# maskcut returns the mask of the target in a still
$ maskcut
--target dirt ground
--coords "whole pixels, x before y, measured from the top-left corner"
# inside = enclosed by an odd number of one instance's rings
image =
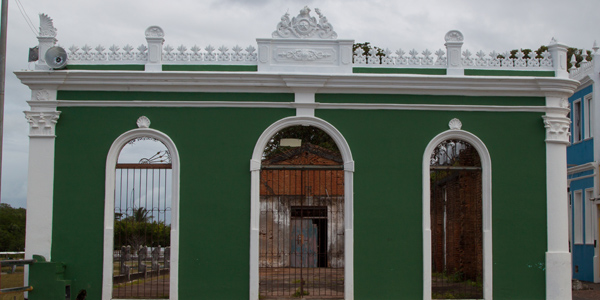
[[[283,268],[260,268],[260,275],[259,298],[264,299],[294,299],[298,298],[311,299],[343,299],[344,287],[344,268]]]
[[[575,300],[599,300],[600,298],[600,283],[599,283],[582,282],[584,287],[584,289],[580,290],[573,290],[572,293],[572,299]]]
[[[158,277],[154,277],[144,280],[136,280],[131,283],[121,284],[115,286],[113,290],[113,296],[120,298],[140,298],[146,295],[152,295],[153,298],[168,298],[169,294],[169,285],[170,275],[163,275]]]

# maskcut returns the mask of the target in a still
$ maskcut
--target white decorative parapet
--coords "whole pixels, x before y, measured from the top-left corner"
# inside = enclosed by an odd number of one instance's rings
[[[304,7],[296,17],[290,18],[288,13],[284,14],[272,35],[272,39],[257,39],[258,49],[258,58],[257,63],[259,72],[313,73],[352,73],[352,46],[355,41],[337,39],[337,34],[333,29],[333,27],[319,9],[315,9],[319,20],[311,16],[309,7]]]
[[[547,50],[542,53],[531,52],[526,54],[520,50],[513,55],[509,52],[489,52],[463,50],[464,36],[460,31],[452,30],[445,35],[445,49],[417,51],[416,49],[392,51],[388,49],[379,54],[373,50],[366,54],[361,47],[352,52],[354,41],[339,39],[332,26],[318,8],[314,10],[319,18],[310,15],[311,9],[304,7],[296,17],[292,17],[287,13],[282,16],[271,38],[258,38],[256,46],[241,47],[237,45],[231,48],[226,46],[214,47],[210,45],[202,47],[195,45],[190,47],[183,45],[178,46],[164,45],[164,32],[159,26],[150,26],[145,33],[147,43],[136,47],[129,44],[123,46],[113,45],[107,47],[100,45],[94,47],[88,45],[78,46],[74,45],[68,48],[68,65],[144,65],[146,71],[162,71],[162,65],[256,65],[259,72],[326,73],[352,73],[352,67],[360,67],[434,69],[447,69],[446,75],[463,76],[466,69],[555,71],[557,77],[569,77],[566,68],[566,46],[558,43],[553,39]],[[37,69],[49,69],[43,59],[46,50],[56,44],[56,31],[50,18],[46,15],[40,15],[40,59],[37,64]],[[584,63],[580,69],[572,70],[571,75],[581,73],[588,65]]]
[[[572,56],[570,61],[572,65],[571,69],[569,71],[569,78],[580,81],[586,76],[591,75],[594,71],[594,62],[593,57],[600,55],[598,51],[600,48],[595,41],[592,48],[593,50],[592,56],[592,60],[590,61],[587,60],[587,51],[584,49],[582,53],[583,58],[578,69],[576,66],[576,60],[575,55]]]
[[[195,45],[188,49],[185,45],[179,45],[176,50],[171,45],[167,45],[162,48],[162,52],[160,56],[162,64],[232,64],[236,65],[243,64],[252,64],[256,65],[257,55],[255,47],[251,46],[244,48],[237,46],[230,49],[223,45],[217,49],[210,45],[203,48]],[[87,45],[80,47],[74,45],[68,48],[68,64],[86,65],[91,64],[146,64],[148,61],[148,47],[143,44],[135,48],[128,44],[121,48],[117,45],[113,45],[107,48],[101,45],[94,47]]]

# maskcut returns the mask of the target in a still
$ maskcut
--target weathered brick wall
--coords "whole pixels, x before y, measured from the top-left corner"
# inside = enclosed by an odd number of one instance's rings
[[[449,274],[462,273],[465,279],[474,280],[482,276],[483,255],[482,208],[482,193],[481,170],[451,170],[446,171],[436,171],[431,184],[431,211],[432,233],[432,260],[434,272],[444,272],[444,248],[446,252],[445,262],[446,266],[445,271]],[[480,161],[475,149],[470,147],[461,152],[459,159],[461,166],[475,166],[480,167]],[[444,247],[444,209],[446,213],[445,225],[446,229],[445,239],[447,243]]]

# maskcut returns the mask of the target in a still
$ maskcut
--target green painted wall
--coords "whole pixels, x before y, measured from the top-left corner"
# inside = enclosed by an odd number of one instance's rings
[[[448,129],[448,122],[453,118],[459,118],[463,124],[463,129],[477,135],[487,146],[492,160],[493,218],[494,299],[545,299],[545,272],[537,267],[545,262],[546,240],[545,148],[544,129],[540,113],[441,112],[419,111],[397,111],[317,110],[316,116],[325,119],[341,131],[350,145],[355,163],[354,188],[355,294],[357,299],[422,299],[422,172],[421,167],[424,149],[433,137]]]
[[[355,299],[422,299],[422,156],[427,143],[437,134],[448,129],[449,120],[456,117],[462,121],[464,129],[480,137],[489,149],[492,160],[493,181],[494,299],[543,299],[545,290],[544,255],[546,248],[545,160],[544,128],[540,113],[515,113],[360,110],[317,110],[315,115],[335,125],[348,141],[356,164],[354,180]],[[179,150],[181,163],[180,268],[179,299],[247,299],[249,285],[250,158],[258,137],[272,123],[282,118],[295,115],[294,109],[211,108],[115,108],[59,107],[62,112],[57,125],[52,260],[66,264],[64,278],[72,281],[72,291],[87,289],[89,300],[99,299],[101,291],[105,164],[110,145],[121,134],[133,128],[138,117],[144,115],[152,121],[151,127],[169,135]],[[360,102],[364,95],[317,95],[318,101]],[[472,101],[484,103],[498,101],[539,103],[539,98],[473,98]],[[59,92],[59,100],[94,98],[93,93]],[[97,96],[103,99],[115,100],[132,95],[119,92]],[[278,101],[290,95],[262,94],[262,101]],[[417,101],[415,96],[394,96],[399,102]],[[422,102],[431,99],[422,95]]]

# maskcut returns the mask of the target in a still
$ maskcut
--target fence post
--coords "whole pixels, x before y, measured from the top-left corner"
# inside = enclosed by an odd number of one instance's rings
[[[164,32],[161,27],[155,26],[151,26],[146,29],[145,34],[148,45],[148,60],[145,66],[145,71],[151,71],[155,72],[158,71],[162,71],[162,46],[164,42]]]
[[[456,30],[452,30],[445,34],[445,43],[447,54],[447,75],[456,76],[464,76],[464,68],[462,64],[461,49],[463,44],[464,36],[460,31]]]
[[[554,70],[555,70],[555,77],[564,78],[569,78],[569,74],[567,68],[567,51],[568,47],[564,44],[559,43],[556,39],[552,38],[552,39],[548,47],[548,51],[550,52]]]

